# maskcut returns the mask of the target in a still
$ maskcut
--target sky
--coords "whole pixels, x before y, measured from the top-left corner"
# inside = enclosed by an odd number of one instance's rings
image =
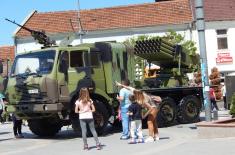
[[[0,3],[0,46],[10,45],[14,45],[13,38],[13,34],[16,30],[17,26],[5,20],[5,18],[11,19],[12,20],[20,24],[21,24],[26,17],[34,10],[36,10],[39,12],[52,12],[56,11],[77,10],[78,8],[78,0],[1,0]],[[100,8],[116,6],[132,4],[136,4],[154,2],[154,0],[80,0],[80,8],[83,9],[89,9]]]

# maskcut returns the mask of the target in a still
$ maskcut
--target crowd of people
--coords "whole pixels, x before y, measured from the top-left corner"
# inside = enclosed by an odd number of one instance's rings
[[[153,96],[142,91],[136,89],[128,85],[130,84],[129,80],[125,80],[121,82],[123,83],[116,82],[117,87],[118,86],[122,88],[121,89],[117,98],[119,100],[120,104],[120,110],[122,125],[122,136],[119,138],[125,140],[131,138],[130,144],[131,142],[131,144],[135,143],[152,142],[159,139],[158,127],[156,122],[156,118],[159,110],[159,103],[161,102],[161,98],[158,96]],[[146,116],[147,118],[147,123],[149,132],[149,136],[145,140],[143,139],[142,130],[142,121]],[[141,112],[145,111],[145,113]],[[130,130],[129,128],[130,125]]]
[[[159,139],[158,127],[156,121],[157,114],[159,110],[158,106],[161,101],[161,98],[157,96],[152,96],[145,93],[141,91],[129,86],[129,80],[125,80],[121,82],[123,83],[116,82],[116,85],[121,88],[118,96],[117,94],[117,99],[120,103],[119,112],[119,117],[122,123],[122,134],[120,138],[121,140],[125,140],[130,139],[130,144],[142,143],[147,142],[152,142]],[[91,98],[90,97],[89,92],[87,88],[81,88],[78,99],[75,103],[75,113],[78,113],[79,115],[80,124],[82,132],[82,137],[84,145],[83,150],[89,150],[87,139],[87,128],[88,126],[93,136],[98,150],[102,149],[102,146],[97,135],[94,124],[94,119],[92,113],[95,112],[95,107]],[[148,138],[144,139],[142,128],[142,119],[145,119],[147,116],[147,122],[149,134]]]
[[[121,140],[126,140],[130,139],[129,144],[132,144],[148,142],[153,142],[159,139],[159,135],[157,121],[157,115],[159,111],[159,104],[161,103],[161,99],[159,96],[155,96],[146,93],[140,90],[134,88],[130,86],[129,80],[124,80],[120,83],[116,81],[116,86],[121,88],[116,98],[119,102],[118,116],[121,122],[122,126]],[[82,132],[82,137],[84,145],[84,150],[89,150],[87,139],[87,128],[88,126],[93,136],[98,150],[102,149],[98,136],[95,129],[93,114],[92,113],[96,110],[92,100],[89,94],[88,88],[81,88],[79,94],[78,98],[75,103],[75,113],[79,114],[79,119]],[[15,138],[23,138],[21,128],[22,124],[22,120],[18,118],[14,113],[11,116],[13,123],[13,131]],[[211,109],[212,110],[214,109],[219,110],[216,101],[215,93],[213,87],[211,87],[209,93],[210,93]],[[144,138],[142,130],[142,120],[147,118],[148,133],[149,133],[148,137]],[[0,98],[0,120],[3,124],[2,112],[3,114],[5,102],[3,98]],[[224,108],[227,108],[226,103],[226,90],[224,84],[222,89],[224,102]]]
[[[159,110],[157,104],[161,102],[161,98],[157,96],[152,96],[134,88],[129,86],[130,83],[128,79],[121,82],[123,83],[116,82],[116,86],[121,87],[119,94],[117,95],[117,99],[120,103],[119,111],[120,113],[120,117],[122,124],[122,134],[120,139],[125,140],[130,139],[130,144],[149,142],[152,142],[159,139],[158,127],[156,123],[156,118]],[[75,103],[75,113],[79,114],[79,119],[82,133],[82,137],[84,145],[84,150],[89,150],[87,139],[87,128],[88,126],[93,136],[98,150],[102,149],[98,136],[95,129],[93,114],[92,113],[96,110],[92,100],[89,94],[88,88],[81,88],[79,94],[78,98]],[[13,123],[13,131],[15,138],[23,138],[22,129],[22,120],[20,119],[13,113],[11,116]],[[147,122],[149,133],[148,139],[147,137],[145,140],[142,132],[142,120],[146,118],[147,116]],[[5,103],[1,97],[0,108],[0,121],[3,122],[2,113],[4,111],[4,107]]]

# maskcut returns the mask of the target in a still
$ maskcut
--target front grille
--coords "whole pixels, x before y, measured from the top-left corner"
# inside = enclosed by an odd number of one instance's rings
[[[26,85],[17,85],[15,86],[16,90],[17,97],[18,95],[20,100],[19,102],[26,102],[40,100],[45,100],[45,99],[47,96],[46,92],[41,92],[39,86],[40,85],[28,85],[24,84]],[[33,94],[29,94],[29,90],[35,90],[33,89],[38,89],[38,93]]]

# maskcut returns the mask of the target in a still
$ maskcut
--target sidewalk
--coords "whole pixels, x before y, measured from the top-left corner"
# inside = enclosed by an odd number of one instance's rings
[[[233,117],[229,114],[229,110],[225,110],[223,107],[224,102],[222,101],[217,101],[217,104],[219,108],[219,111],[215,111],[211,113],[211,117],[212,121],[219,120],[223,120]],[[203,110],[200,114],[200,119],[201,121],[205,121],[205,110]]]
[[[221,110],[217,111],[213,111],[211,114],[211,119],[212,121],[219,120],[224,120],[229,118],[233,118],[232,117],[229,113],[229,110]],[[200,121],[206,121],[205,118],[205,111],[202,111],[200,114]]]

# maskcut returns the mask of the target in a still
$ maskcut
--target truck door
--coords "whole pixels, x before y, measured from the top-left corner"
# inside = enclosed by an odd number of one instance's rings
[[[62,102],[68,102],[70,97],[69,95],[68,80],[68,76],[69,60],[69,56],[68,51],[60,51],[59,56],[57,76],[58,84],[59,100]]]
[[[91,68],[89,62],[88,64],[90,58],[88,56],[88,51],[84,50],[73,50],[75,51],[70,51],[70,66],[68,72],[68,83],[72,94],[75,93],[81,89],[79,88],[86,87],[93,87],[93,84],[91,76]]]

